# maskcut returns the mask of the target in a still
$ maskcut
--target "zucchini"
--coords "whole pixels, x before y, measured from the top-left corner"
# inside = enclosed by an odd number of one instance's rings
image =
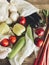
[[[25,37],[21,37],[18,41],[14,46],[11,52],[8,56],[9,59],[12,59],[22,48],[25,44]]]

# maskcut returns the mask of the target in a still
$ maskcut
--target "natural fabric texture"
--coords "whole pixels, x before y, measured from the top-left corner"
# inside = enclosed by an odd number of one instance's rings
[[[25,17],[30,15],[34,13],[39,11],[39,9],[35,7],[33,7],[35,6],[26,1],[22,0],[11,0],[10,2],[15,5],[16,5],[18,12],[20,15],[20,16],[24,16]]]
[[[39,48],[35,46],[34,42],[27,36],[27,33],[25,37],[26,39],[26,44],[25,45],[22,49],[21,51],[20,49],[20,51],[13,59],[9,60],[11,64],[12,65],[22,65],[23,61],[34,52],[35,52],[35,54],[38,52]]]

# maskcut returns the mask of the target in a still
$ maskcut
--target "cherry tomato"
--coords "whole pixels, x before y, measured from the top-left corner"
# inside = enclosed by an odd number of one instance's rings
[[[9,39],[12,44],[14,44],[16,41],[16,36],[10,36]]]
[[[43,43],[43,40],[37,37],[36,39],[35,37],[35,45],[39,47],[41,47]]]
[[[25,25],[26,21],[26,18],[22,16],[20,19],[20,24]]]
[[[35,32],[38,36],[40,36],[44,35],[44,29],[42,28],[37,28]]]
[[[5,47],[9,45],[9,40],[5,38],[5,40],[4,38],[1,42],[1,45]]]

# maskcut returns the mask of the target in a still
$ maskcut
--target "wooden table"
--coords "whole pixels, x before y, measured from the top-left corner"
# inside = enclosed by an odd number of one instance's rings
[[[37,7],[37,8],[41,9],[45,9],[49,10],[49,0],[25,0],[31,3]]]

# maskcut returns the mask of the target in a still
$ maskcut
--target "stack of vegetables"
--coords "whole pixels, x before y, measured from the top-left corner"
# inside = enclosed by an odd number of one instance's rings
[[[15,2],[14,0],[13,1],[11,0],[9,4],[8,2],[7,6],[4,1],[3,4],[1,2],[0,6],[1,4],[0,9],[0,59],[4,59],[7,58],[10,62],[11,65],[22,65],[23,61],[29,56],[30,56],[33,52],[36,57],[36,53],[37,55],[40,48],[40,50],[39,55],[38,55],[34,65],[48,65],[48,63],[47,58],[49,60],[48,56],[49,54],[48,55],[49,51],[48,53],[49,49],[49,34],[48,36],[49,32],[49,24],[47,24],[46,33],[45,31],[46,34],[46,36],[44,36],[44,30],[45,32],[44,28],[43,28],[45,24],[44,25],[43,21],[42,22],[39,20],[42,20],[40,16],[37,14],[36,8],[32,7],[29,6],[29,3],[26,2],[26,7],[25,5],[25,0],[23,4],[23,0],[20,4],[20,2],[17,4],[18,1],[21,1],[19,0]],[[48,21],[47,17],[49,16],[48,12],[49,14],[49,12],[44,10],[43,13],[45,15],[46,15],[46,23],[49,23],[47,21]],[[31,10],[32,11],[35,11],[33,12],[32,13],[31,15]],[[43,35],[45,39],[44,38],[44,43],[43,40]],[[4,11],[4,16],[3,13],[3,9]],[[30,15],[27,14],[29,14],[30,12]],[[1,15],[2,13],[2,17]],[[19,4],[21,5],[18,5]],[[34,61],[34,58],[33,59]]]

